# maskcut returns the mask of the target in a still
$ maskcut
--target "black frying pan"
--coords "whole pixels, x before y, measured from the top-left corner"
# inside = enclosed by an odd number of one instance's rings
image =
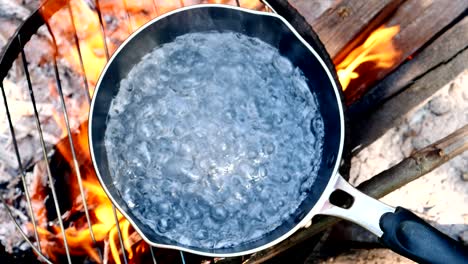
[[[346,182],[337,172],[342,155],[344,140],[344,116],[339,87],[332,73],[334,69],[327,66],[323,59],[294,29],[286,20],[278,15],[219,5],[198,5],[177,10],[153,20],[141,28],[122,44],[110,60],[100,77],[92,102],[89,120],[89,139],[93,162],[99,179],[108,196],[144,239],[153,246],[177,249],[203,255],[223,257],[243,255],[255,252],[279,243],[299,229],[307,226],[314,215],[321,214],[337,216],[355,222],[377,235],[386,246],[401,254],[419,262],[450,263],[468,263],[468,253],[460,244],[438,231],[410,212],[400,207],[395,209],[363,194]],[[252,37],[259,38],[275,47],[297,67],[301,69],[307,79],[308,85],[317,96],[324,121],[325,130],[322,161],[320,165],[319,174],[308,196],[296,211],[278,228],[256,241],[245,243],[235,247],[214,249],[189,247],[160,236],[136,218],[114,185],[108,164],[104,139],[109,108],[113,97],[118,93],[121,81],[142,58],[156,47],[172,41],[177,37],[187,33],[213,31],[237,32]],[[328,198],[337,190],[343,191],[353,198],[353,204],[347,209],[333,205]],[[321,43],[312,43],[316,47],[322,47]]]

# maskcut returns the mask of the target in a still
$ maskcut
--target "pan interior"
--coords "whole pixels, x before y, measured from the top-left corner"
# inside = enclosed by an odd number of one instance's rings
[[[281,20],[268,16],[261,16],[227,8],[211,7],[205,8],[190,9],[166,17],[152,24],[136,35],[124,46],[114,58],[104,73],[95,98],[91,127],[94,156],[101,182],[105,185],[111,197],[123,211],[138,227],[145,236],[154,243],[172,245],[178,244],[153,232],[147,225],[136,218],[115,187],[110,176],[104,137],[111,100],[117,95],[121,79],[125,78],[136,63],[157,46],[174,41],[176,37],[189,33],[211,31],[226,32],[224,31],[238,32],[248,36],[259,38],[277,48],[282,55],[290,59],[295,66],[300,68],[306,77],[308,86],[317,96],[324,121],[325,135],[323,150],[324,158],[320,164],[319,175],[305,200],[294,214],[278,228],[257,240],[234,247],[213,249],[193,247],[189,249],[212,254],[225,254],[249,250],[263,245],[283,235],[292,228],[309,212],[320,196],[330,177],[339,148],[340,130],[338,103],[332,86],[324,70],[316,58],[284,24]]]
[[[315,96],[308,88],[303,74],[273,47],[258,39],[231,32],[204,32],[187,34],[150,52],[135,66],[121,83],[119,92],[112,102],[105,138],[108,160],[116,186],[137,217],[159,234],[186,245],[207,248],[230,247],[255,240],[279,226],[304,200],[316,177],[322,153],[323,135],[323,122]]]

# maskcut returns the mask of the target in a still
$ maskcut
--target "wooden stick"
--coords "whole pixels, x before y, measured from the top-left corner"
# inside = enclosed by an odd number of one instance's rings
[[[389,169],[360,184],[357,188],[363,192],[375,198],[380,198],[412,181],[417,179],[435,169],[449,160],[462,153],[468,149],[468,125],[466,125],[450,135],[414,153],[396,165]],[[254,264],[261,263],[272,258],[294,246],[329,228],[340,221],[338,218],[326,217],[315,223],[310,227],[293,235],[281,243],[272,247],[252,255],[244,264]],[[229,263],[232,259],[226,259],[217,263]]]
[[[409,157],[403,160],[398,164],[391,168],[360,184],[358,188],[365,193],[373,197],[378,198],[382,197],[397,189],[398,189],[428,173],[458,155],[462,153],[468,149],[468,125],[465,126],[456,131],[445,138],[438,141],[414,153]]]

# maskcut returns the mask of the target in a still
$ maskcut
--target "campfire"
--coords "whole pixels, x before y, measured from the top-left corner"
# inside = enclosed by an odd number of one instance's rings
[[[86,1],[80,0],[72,0],[70,4],[71,12],[74,16],[75,26],[71,25],[69,18],[69,10],[62,10],[58,12],[49,19],[49,24],[58,38],[60,56],[66,60],[72,66],[75,71],[84,73],[91,95],[98,78],[107,60],[105,52],[105,41],[110,54],[136,29],[154,17],[177,8],[181,5],[179,1],[165,1],[161,8],[156,8],[151,1],[124,1],[101,1],[100,6],[102,14],[110,13],[124,22],[116,26],[109,23],[104,23],[104,29],[111,32],[106,34],[107,38],[103,41],[97,13],[93,11]],[[79,169],[85,172],[82,176],[85,193],[92,219],[92,229],[96,242],[100,243],[104,242],[105,247],[104,252],[110,252],[114,262],[120,264],[121,258],[118,245],[119,241],[117,229],[112,213],[111,203],[101,188],[91,167],[90,157],[88,151],[86,127],[87,123],[83,122],[79,130],[76,147],[76,152],[84,154],[81,158],[86,167]],[[391,39],[398,33],[398,26],[386,29],[378,29],[370,35],[364,43],[353,51],[337,66],[337,70],[343,90],[347,88],[351,81],[359,77],[358,69],[361,64],[370,62],[374,63],[376,68],[390,67],[397,52],[391,43]],[[83,204],[79,194],[76,190],[70,194],[74,203],[70,211],[69,218],[77,218],[72,214],[81,215],[65,232],[70,250],[72,255],[84,254],[89,256],[96,262],[102,262],[92,239],[83,211]],[[129,222],[118,213],[119,224],[122,231],[122,237],[130,262],[135,262],[134,256],[149,251],[148,245],[144,243],[139,235],[131,229]],[[41,247],[45,249],[46,254],[54,260],[60,255],[65,254],[63,242],[59,226],[44,227],[39,228]],[[73,159],[68,144],[59,144],[57,149],[70,165],[73,166]],[[66,37],[72,35],[75,28],[78,36],[82,62],[72,39]],[[247,8],[262,9],[263,7],[257,0],[243,2]],[[56,121],[61,125],[64,137],[67,136],[66,127],[60,114],[55,113]],[[84,114],[88,114],[88,105],[84,102],[81,110]],[[50,93],[55,94],[56,87],[52,87]],[[223,1],[234,5],[235,1]],[[222,1],[211,1],[217,3]]]
[[[76,0],[67,1],[61,0],[62,8],[43,8],[39,11],[44,17],[56,40],[58,51],[57,58],[70,67],[73,73],[81,77],[81,84],[89,95],[75,104],[70,120],[65,120],[62,112],[52,109],[51,115],[55,123],[60,129],[60,139],[54,147],[55,151],[54,157],[59,157],[60,170],[54,171],[54,178],[65,178],[65,183],[60,186],[70,203],[60,217],[63,219],[65,229],[63,233],[57,220],[50,217],[50,207],[45,205],[50,196],[48,188],[45,184],[47,175],[44,161],[38,162],[34,170],[34,178],[30,187],[32,208],[35,216],[41,253],[54,262],[63,261],[68,253],[75,257],[83,257],[96,263],[138,263],[154,257],[155,251],[135,231],[130,224],[112,205],[98,182],[93,168],[89,151],[87,129],[87,120],[89,109],[89,102],[100,74],[109,58],[129,35],[151,19],[183,6],[204,3],[213,3],[235,5],[255,10],[272,11],[259,0],[150,0],[126,1],[104,0],[98,1]],[[393,41],[401,31],[400,26],[382,23],[359,38],[363,39],[349,52],[338,61],[334,61],[339,80],[350,105],[393,69],[405,61],[406,51],[400,49]],[[49,95],[59,102],[61,95],[58,91],[57,82],[48,82]],[[30,235],[34,234],[34,224],[28,223],[28,230]]]

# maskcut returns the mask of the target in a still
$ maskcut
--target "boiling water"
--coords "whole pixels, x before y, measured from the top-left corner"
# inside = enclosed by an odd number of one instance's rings
[[[160,235],[188,246],[211,248],[229,247],[257,239],[276,228],[295,211],[306,196],[316,177],[321,157],[324,130],[315,95],[310,92],[303,74],[274,48],[258,39],[239,34],[207,32],[184,35],[169,43],[155,49],[138,63],[121,83],[119,92],[112,102],[105,138],[108,160],[116,187],[139,220]]]

